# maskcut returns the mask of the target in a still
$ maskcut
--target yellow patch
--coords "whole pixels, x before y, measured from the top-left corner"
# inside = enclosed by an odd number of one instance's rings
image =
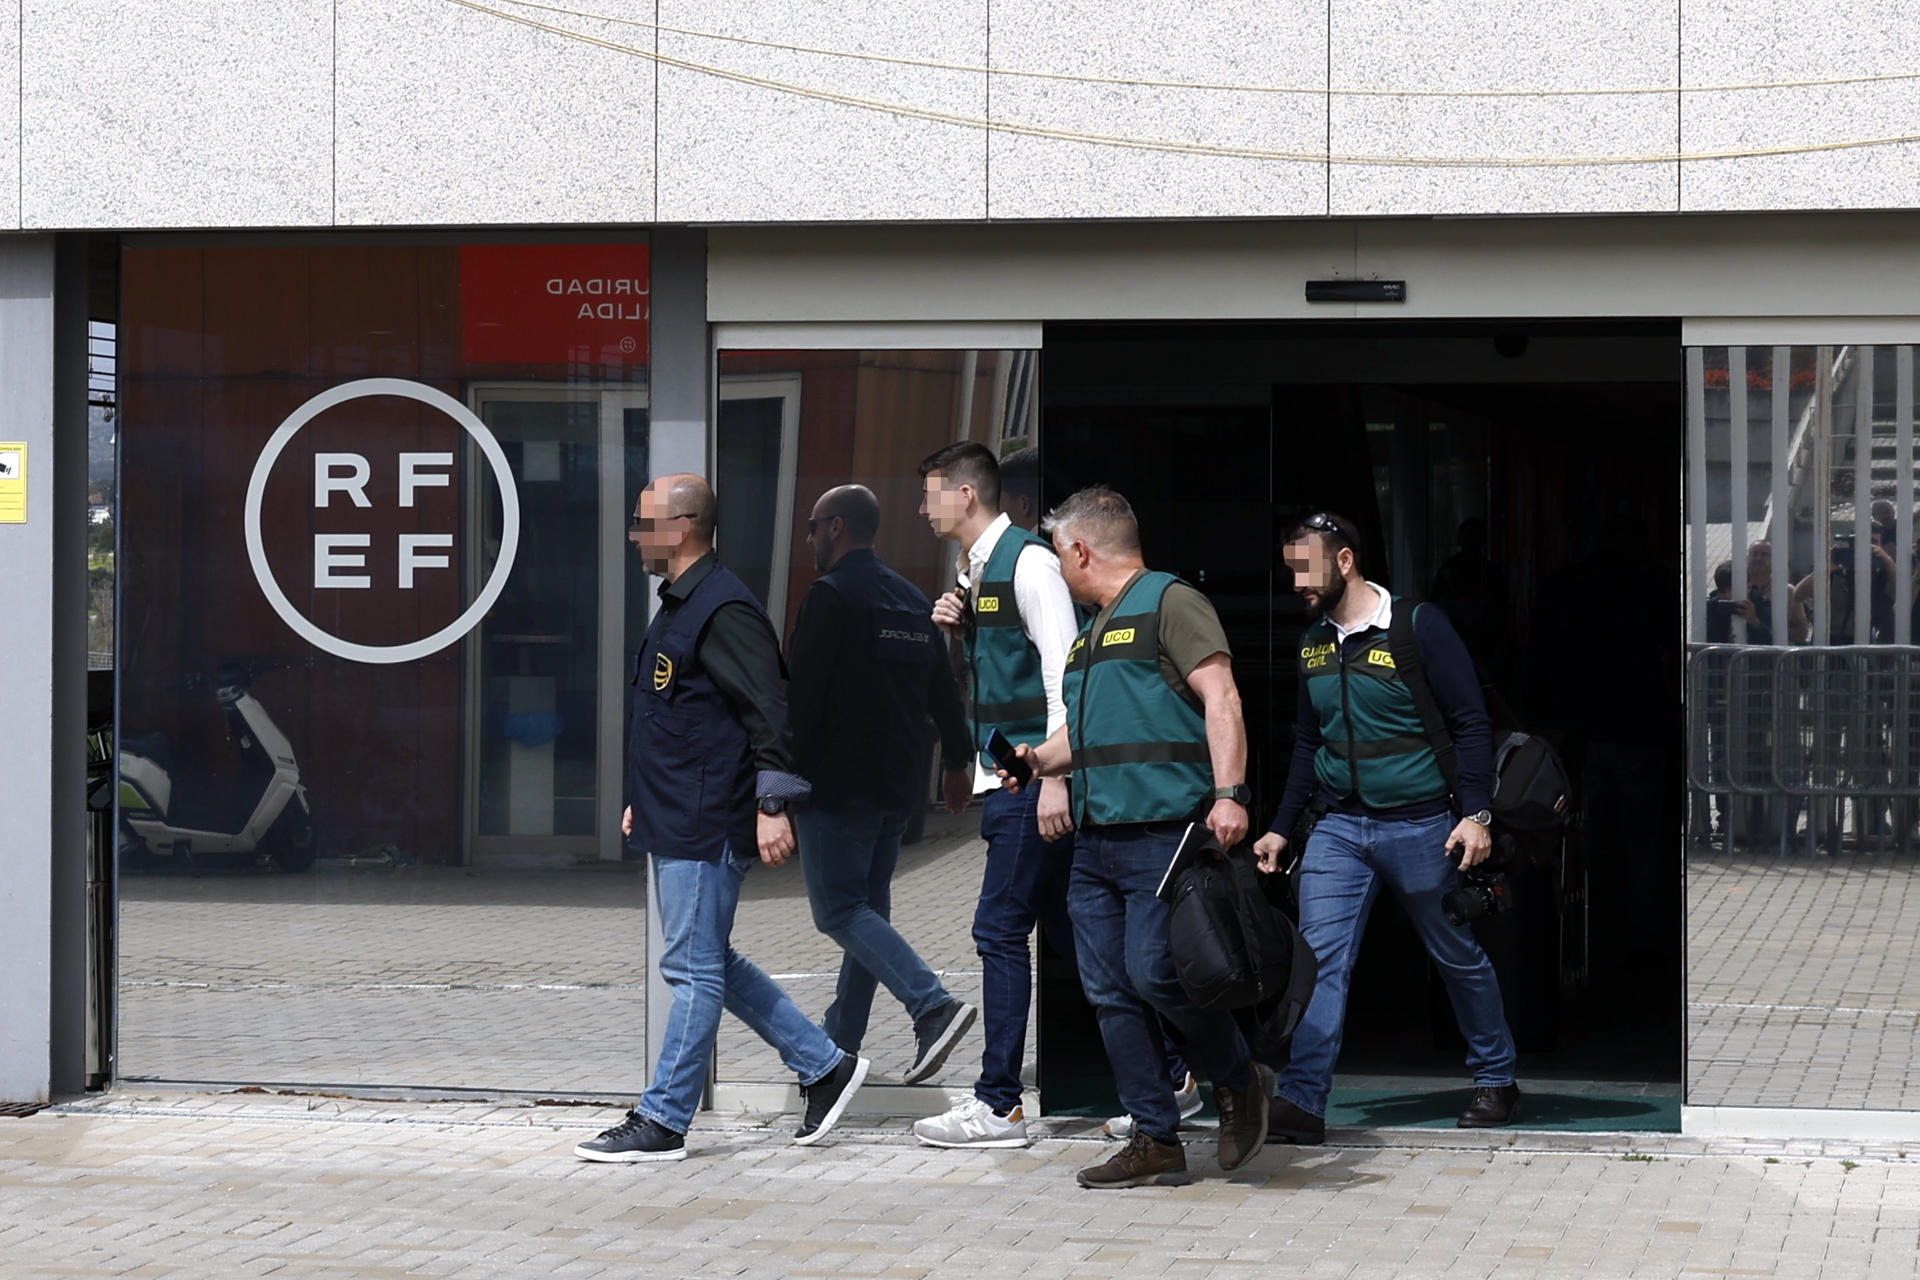
[[[1102,646],[1131,643],[1135,638],[1136,629],[1132,628],[1110,630],[1103,635],[1101,642]]]
[[[1336,647],[1334,643],[1328,642],[1320,645],[1303,647],[1300,651],[1300,656],[1304,661],[1333,654]]]
[[[1369,652],[1366,659],[1368,663],[1378,666],[1383,666],[1390,669],[1396,669],[1391,652],[1385,649],[1376,649]]]
[[[671,660],[664,654],[656,654],[656,661],[653,676],[653,687],[655,691],[664,691],[670,683],[674,674],[674,666]]]
[[[1085,647],[1085,635],[1077,637],[1070,648],[1069,657],[1070,659],[1078,654]]]
[[[998,612],[1000,608],[1000,597],[979,597],[977,611],[981,613]]]

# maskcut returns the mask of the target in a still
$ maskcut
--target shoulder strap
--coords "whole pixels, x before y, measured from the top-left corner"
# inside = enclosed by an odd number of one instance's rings
[[[1393,658],[1397,674],[1408,689],[1415,703],[1450,793],[1458,795],[1456,754],[1450,731],[1427,680],[1415,633],[1418,611],[1423,606],[1415,604],[1410,607],[1393,607],[1388,632],[1388,646]]]

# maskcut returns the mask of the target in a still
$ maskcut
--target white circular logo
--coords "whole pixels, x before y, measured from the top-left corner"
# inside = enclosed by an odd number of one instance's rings
[[[309,643],[339,657],[364,663],[389,664],[416,660],[438,652],[476,626],[503,591],[515,560],[520,527],[520,512],[515,484],[507,458],[487,426],[463,404],[436,388],[399,378],[367,378],[332,387],[309,400],[288,417],[270,438],[253,468],[245,503],[245,540],[252,569],[261,590],[282,620]],[[362,645],[345,640],[319,627],[298,610],[279,587],[265,553],[260,518],[266,483],[281,453],[297,432],[323,411],[357,398],[390,395],[413,400],[444,412],[464,429],[489,461],[499,486],[503,518],[499,551],[494,569],[480,593],[458,618],[430,636],[404,644],[385,646]]]

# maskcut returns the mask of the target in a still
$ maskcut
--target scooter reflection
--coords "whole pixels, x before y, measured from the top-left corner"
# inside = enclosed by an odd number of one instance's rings
[[[120,850],[124,854],[149,854],[190,863],[196,855],[252,855],[292,873],[309,869],[315,858],[313,821],[291,743],[251,692],[253,677],[282,667],[229,661],[218,665],[211,677],[197,672],[173,688],[209,688],[226,717],[229,740],[242,756],[242,775],[228,798],[210,796],[207,769],[194,770],[164,733],[129,733],[119,737]]]

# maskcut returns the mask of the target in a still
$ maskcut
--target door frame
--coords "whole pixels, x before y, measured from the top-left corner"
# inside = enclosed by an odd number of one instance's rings
[[[650,408],[650,388],[647,384],[486,381],[467,385],[468,405],[478,417],[486,402],[597,403],[597,501],[599,508],[596,681],[601,694],[596,699],[595,830],[588,836],[482,835],[477,831],[483,653],[478,637],[469,638],[463,655],[461,852],[464,866],[482,858],[590,857],[617,863],[622,857],[620,823],[623,789],[623,716],[618,698],[606,693],[622,689],[625,660],[625,613],[624,562],[628,511],[625,490],[625,412],[632,408]],[[480,471],[467,467],[464,496],[468,581],[478,581],[485,566],[480,563]]]

